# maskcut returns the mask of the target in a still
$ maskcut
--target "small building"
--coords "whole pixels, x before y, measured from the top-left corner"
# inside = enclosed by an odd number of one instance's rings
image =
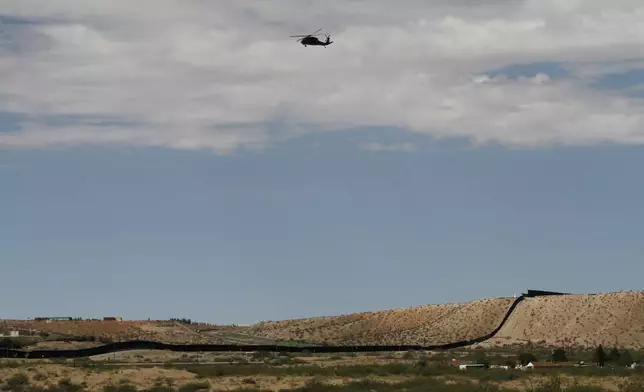
[[[491,366],[490,364],[490,369],[500,369],[509,370],[509,366],[507,365],[500,365],[492,364]]]
[[[117,316],[115,317],[104,317],[103,320],[106,321],[120,321],[118,322],[122,321],[122,317]]]
[[[485,368],[485,366],[484,364],[472,363],[466,363],[468,364],[463,364],[459,365],[459,370],[465,371],[466,370],[470,368]]]
[[[534,361],[536,362],[530,362],[526,365],[524,367],[525,369],[544,368],[552,368],[557,366],[553,363],[547,362],[540,362]]]

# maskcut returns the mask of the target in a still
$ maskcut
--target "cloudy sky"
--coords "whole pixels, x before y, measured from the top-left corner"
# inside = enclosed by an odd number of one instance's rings
[[[440,0],[432,1],[330,0],[320,1],[116,0],[1,0],[0,17],[0,244],[16,278],[0,287],[5,298],[28,281],[57,296],[13,299],[6,311],[19,318],[38,313],[118,313],[126,317],[190,317],[222,322],[241,322],[365,310],[504,295],[532,287],[584,291],[640,289],[631,272],[641,267],[644,190],[639,168],[644,167],[644,4],[634,0]],[[303,47],[288,35],[306,34],[321,28],[332,37],[331,47]],[[592,271],[593,276],[580,278],[579,270]]]

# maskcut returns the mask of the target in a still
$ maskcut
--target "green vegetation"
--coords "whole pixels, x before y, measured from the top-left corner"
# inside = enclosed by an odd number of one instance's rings
[[[452,367],[435,365],[425,359],[420,359],[409,363],[395,363],[380,365],[354,365],[334,366],[296,365],[278,366],[266,364],[183,366],[174,367],[196,374],[199,379],[184,385],[176,385],[172,379],[161,377],[156,380],[155,385],[143,391],[152,392],[189,392],[208,391],[211,387],[208,377],[215,379],[220,376],[234,376],[243,377],[242,382],[244,387],[235,392],[262,392],[256,380],[256,376],[269,375],[278,377],[289,376],[304,376],[313,378],[310,382],[300,388],[286,389],[282,392],[368,392],[372,391],[385,392],[419,392],[423,391],[452,392],[471,391],[486,392],[515,391],[500,388],[499,383],[514,381],[525,384],[525,392],[608,392],[600,388],[565,382],[563,376],[579,376],[572,379],[588,379],[588,377],[621,376],[625,381],[619,387],[619,392],[644,392],[644,372],[625,369],[600,368],[596,367],[551,369],[524,371],[496,369],[473,369],[462,372]],[[4,391],[27,392],[86,392],[86,385],[75,384],[68,379],[61,380],[55,385],[43,388],[31,384],[32,381],[42,381],[41,377],[32,377],[31,381],[25,373],[16,373],[0,383],[0,389]],[[134,392],[138,389],[127,380],[123,379],[104,388],[104,392]],[[356,381],[343,385],[327,385],[324,381],[324,377],[338,377],[349,378]],[[406,380],[396,382],[382,383],[368,379],[374,376],[384,377],[391,376],[406,376]],[[532,384],[533,376],[546,376],[544,381]],[[28,371],[36,371],[36,368],[24,367]]]
[[[7,380],[6,379],[5,385],[3,385],[1,389],[5,391],[21,391],[25,389],[29,383],[29,379],[28,376],[22,373],[18,373],[13,376]]]
[[[602,346],[603,345],[599,345],[596,350],[595,353],[593,360],[601,367],[603,367],[606,361],[606,354]]]
[[[398,392],[443,391],[452,392],[469,391],[492,392],[501,391],[500,384],[512,381],[513,386],[525,384],[524,392],[606,392],[599,388],[568,383],[570,379],[614,383],[612,379],[592,380],[601,377],[618,377],[625,380],[617,392],[644,392],[644,368],[627,369],[634,359],[642,359],[642,352],[611,348],[607,354],[602,347],[586,350],[573,349],[566,347],[548,349],[523,346],[524,352],[498,349],[455,350],[437,353],[423,352],[344,353],[334,354],[310,353],[306,355],[290,353],[257,352],[250,355],[242,353],[223,353],[215,355],[216,361],[227,360],[234,363],[211,365],[201,364],[181,365],[168,362],[163,367],[188,371],[198,376],[196,381],[183,385],[161,376],[147,392],[194,392],[211,390],[217,378],[224,376],[238,377],[238,381],[243,387],[235,392],[262,392],[262,376],[271,376],[279,379],[290,376],[311,378],[315,380],[299,388],[282,390],[282,392],[350,392],[357,391]],[[66,364],[88,372],[101,371],[109,372],[128,367],[90,360],[86,358],[72,360],[0,359],[0,368],[20,369],[8,371],[12,376],[0,381],[0,390],[22,392],[84,392],[88,386],[74,384],[68,379],[42,389],[34,384],[49,383],[38,365],[45,363]],[[538,359],[542,361],[563,362],[587,361],[588,367],[539,368],[523,371],[514,369],[514,364],[533,362]],[[509,370],[493,368],[460,370],[447,364],[452,358],[473,360],[488,365],[509,365]],[[105,392],[129,392],[138,390],[133,384],[125,380],[105,387]],[[351,358],[378,356],[376,364],[350,364],[341,361]],[[356,380],[352,383],[341,385],[326,385],[325,378],[340,378]],[[382,384],[367,380],[374,377],[395,379],[403,382]],[[595,366],[594,359],[603,361],[604,367]],[[540,383],[532,384],[535,379],[546,379]],[[313,357],[322,361],[310,361]],[[155,366],[146,364],[140,367]]]
[[[178,322],[180,323],[189,325],[193,323],[194,322],[190,319],[184,318],[170,318],[170,321]]]
[[[562,348],[558,348],[553,351],[552,358],[551,357],[552,362],[564,362],[568,361],[567,355],[565,350]]]
[[[20,337],[16,338],[0,338],[0,350],[9,349],[21,349],[25,347],[33,344],[39,340],[38,338],[26,337]]]
[[[190,392],[207,391],[211,388],[209,383],[204,381],[205,382],[197,382],[186,384],[179,388],[177,392]]]

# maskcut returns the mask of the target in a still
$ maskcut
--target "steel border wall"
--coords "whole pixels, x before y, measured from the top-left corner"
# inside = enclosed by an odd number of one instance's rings
[[[112,343],[92,348],[69,350],[36,350],[30,351],[26,350],[0,349],[0,357],[11,358],[36,359],[49,358],[80,358],[123,351],[138,350],[163,350],[179,352],[255,352],[259,351],[274,352],[285,352],[296,353],[300,352],[321,353],[405,351],[437,351],[464,347],[483,342],[495,336],[504,325],[520,303],[526,298],[550,295],[567,295],[562,293],[547,292],[535,290],[527,290],[529,292],[516,298],[507,311],[500,324],[491,332],[481,337],[444,344],[424,346],[420,345],[367,345],[333,346],[327,345],[313,346],[255,345],[192,344],[169,344],[151,341],[131,341]]]

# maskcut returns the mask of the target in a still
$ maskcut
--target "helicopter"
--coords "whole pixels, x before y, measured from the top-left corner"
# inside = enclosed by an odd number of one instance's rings
[[[303,46],[307,47],[308,45],[315,46],[321,46],[325,47],[333,43],[333,41],[330,41],[330,35],[326,34],[326,41],[321,41],[316,37],[317,33],[323,29],[320,29],[315,32],[311,34],[307,35],[295,35],[289,37],[303,37],[296,41],[300,41]]]

